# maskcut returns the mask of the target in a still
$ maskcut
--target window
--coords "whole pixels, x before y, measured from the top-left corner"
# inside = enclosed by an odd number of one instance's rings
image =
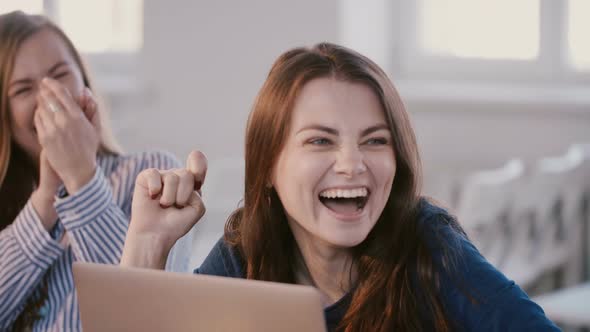
[[[0,4],[0,14],[1,14],[17,10],[21,10],[28,13],[34,14],[38,14],[43,13],[43,0],[3,0]]]
[[[568,15],[569,18],[567,34],[570,60],[573,66],[581,70],[590,71],[590,39],[589,35],[590,29],[590,1],[586,0],[569,0]]]
[[[580,86],[590,82],[590,40],[587,35],[590,30],[590,1],[586,0],[408,0],[366,0],[361,4],[353,0],[343,0],[341,19],[342,42],[381,61],[381,65],[398,78],[429,81],[504,82],[544,85],[572,84]],[[366,26],[377,26],[387,33],[372,30]]]
[[[539,0],[496,0],[492,1],[484,0],[421,0],[416,21],[418,29],[418,41],[422,51],[431,55],[448,56],[463,58],[502,59],[531,60],[537,57],[539,53],[539,39],[540,13]]]
[[[36,14],[44,14],[52,18],[72,40],[78,49],[83,53],[90,54],[113,53],[131,53],[139,51],[142,46],[143,0],[126,0],[122,1],[112,0],[89,1],[67,0],[2,0],[0,7],[0,12],[7,12],[15,10],[21,10],[27,13]]]
[[[60,26],[89,63],[96,82],[101,91],[112,97],[118,96],[127,96],[131,94],[138,93],[141,88],[137,81],[137,57],[143,45],[143,0],[98,0],[90,1],[68,0],[0,0],[0,14],[16,10],[21,10],[30,14],[45,14]]]
[[[142,45],[142,0],[112,0],[90,1],[68,0],[56,0],[56,20],[78,48],[87,53],[119,52],[126,53],[138,51]]]

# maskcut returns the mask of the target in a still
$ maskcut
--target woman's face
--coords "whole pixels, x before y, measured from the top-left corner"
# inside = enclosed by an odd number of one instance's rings
[[[11,127],[14,141],[34,160],[38,159],[41,149],[33,121],[34,115],[38,108],[36,97],[37,97],[41,80],[45,77],[50,77],[56,79],[67,88],[72,96],[79,96],[84,87],[82,74],[65,42],[54,32],[48,29],[42,29],[31,36],[21,44],[15,57],[13,71],[10,78],[8,90],[8,96],[10,111]]]
[[[273,170],[272,183],[284,207],[290,226],[300,246],[303,242],[315,245],[324,245],[338,249],[354,247],[364,240],[379,218],[389,197],[396,169],[391,133],[378,98],[371,88],[364,84],[348,82],[331,78],[318,78],[309,82],[304,86],[296,100],[292,115],[290,132]]]

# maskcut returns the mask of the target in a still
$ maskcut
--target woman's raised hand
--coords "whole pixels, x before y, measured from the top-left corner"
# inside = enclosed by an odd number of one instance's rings
[[[35,124],[40,138],[43,142],[42,149],[39,159],[39,182],[37,187],[31,198],[35,209],[39,216],[45,229],[50,230],[53,228],[58,217],[53,205],[56,192],[63,183],[62,176],[68,172],[63,170],[61,176],[56,171],[49,161],[48,154],[52,154],[52,159],[59,159],[64,150],[67,146],[55,149],[55,147],[61,131],[54,120],[57,115],[52,117],[52,114],[42,114],[42,112],[54,112],[47,109],[50,107],[60,107],[52,97],[43,97],[41,93],[37,98],[37,102],[40,103],[35,114]],[[78,107],[81,109],[86,118],[92,125],[98,134],[100,123],[99,114],[97,110],[97,104],[88,88],[84,88],[77,100]],[[94,170],[91,157],[86,156],[90,162],[87,162],[88,168]],[[73,193],[76,186],[69,181],[70,185],[68,191]],[[72,150],[70,157],[75,157],[75,152]],[[69,95],[68,91],[63,91],[59,92]],[[86,183],[82,180],[80,185]],[[49,107],[49,102],[54,103]],[[59,162],[58,167],[63,167]],[[84,122],[81,118],[78,122]],[[42,83],[49,86],[49,83]],[[64,125],[68,125],[67,120]],[[76,141],[75,137],[71,138]],[[42,89],[49,89],[45,87]]]
[[[188,155],[186,168],[166,170],[148,169],[141,172],[137,178],[133,198],[131,218],[121,264],[134,266],[163,268],[169,251],[177,240],[188,232],[201,218],[205,212],[205,207],[201,197],[200,190],[205,178],[207,170],[207,160],[204,154],[198,151],[193,151]]]

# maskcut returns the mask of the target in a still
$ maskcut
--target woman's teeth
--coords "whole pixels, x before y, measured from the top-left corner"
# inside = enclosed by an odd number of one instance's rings
[[[320,193],[320,197],[327,198],[350,198],[365,197],[369,194],[367,188],[363,187],[362,188],[348,189],[331,189],[325,190]]]
[[[319,196],[320,201],[327,207],[332,210],[341,213],[347,214],[362,210],[365,206],[368,200],[369,190],[365,187],[358,187],[360,188],[346,189],[328,189],[321,192]]]

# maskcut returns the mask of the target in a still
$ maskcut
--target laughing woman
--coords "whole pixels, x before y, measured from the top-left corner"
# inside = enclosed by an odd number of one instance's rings
[[[84,261],[114,264],[119,262],[129,221],[134,180],[142,169],[179,167],[176,159],[167,154],[153,152],[122,156],[110,135],[103,110],[93,99],[88,75],[74,46],[60,29],[43,17],[14,12],[0,16],[0,330],[69,331],[80,331],[80,322],[71,270],[72,261]],[[178,271],[187,266],[190,238],[184,238],[179,245],[186,252],[184,257],[175,249],[167,268]]]
[[[255,102],[246,131],[244,205],[231,215],[226,225],[225,234],[195,273],[316,286],[322,296],[327,327],[332,331],[556,331],[556,327],[520,288],[490,265],[470,242],[455,219],[445,211],[420,197],[420,161],[413,129],[399,96],[391,82],[376,64],[356,52],[331,44],[320,44],[312,48],[297,48],[283,54],[275,63]],[[188,169],[140,173],[134,195],[132,219],[123,254],[121,265],[163,268],[169,247],[203,215],[204,206],[193,186],[193,182],[203,183],[207,166],[203,154],[194,153],[189,156]]]

